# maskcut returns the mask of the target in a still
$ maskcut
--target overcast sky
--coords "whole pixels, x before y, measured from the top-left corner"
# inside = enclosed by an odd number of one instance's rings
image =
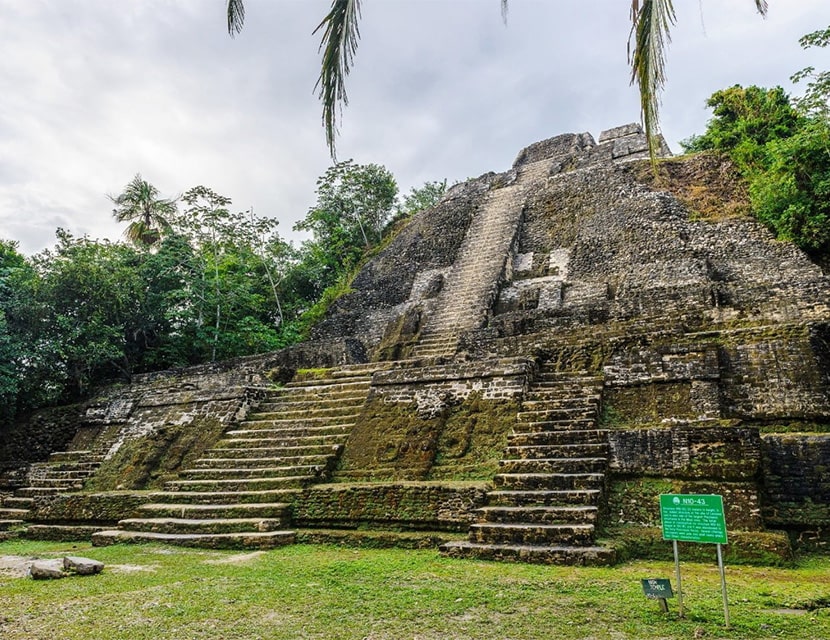
[[[56,227],[98,238],[118,239],[124,227],[113,222],[107,194],[118,194],[138,171],[168,197],[201,183],[234,200],[234,208],[278,218],[282,236],[299,239],[290,229],[314,202],[315,181],[331,163],[321,125],[321,110],[313,89],[318,72],[318,37],[310,34],[328,10],[330,0],[246,0],[247,25],[234,40],[225,31],[225,0],[0,0],[0,237],[19,241],[22,252],[32,253],[54,244]],[[351,102],[343,114],[338,158],[383,164],[396,176],[401,192],[435,178],[455,181],[508,168],[519,150],[530,143],[565,132],[599,131],[639,119],[636,91],[627,83],[626,46],[629,28],[629,0],[511,0],[507,27],[501,21],[499,0],[364,0],[360,45],[347,87]],[[673,151],[679,151],[678,141],[703,130],[709,116],[704,101],[714,91],[735,84],[781,85],[792,92],[789,75],[807,65],[830,69],[830,50],[802,50],[796,41],[804,33],[830,25],[829,0],[771,0],[768,19],[756,15],[753,0],[675,0],[679,20],[668,55],[668,85],[662,100],[662,129]]]

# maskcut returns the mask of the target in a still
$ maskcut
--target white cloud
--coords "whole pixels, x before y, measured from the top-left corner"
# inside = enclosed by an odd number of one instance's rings
[[[224,1],[0,0],[0,236],[20,241],[22,250],[32,252],[53,244],[55,226],[100,237],[118,238],[121,228],[112,221],[106,193],[117,193],[138,171],[168,196],[202,183],[234,199],[235,205],[279,218],[285,235],[313,202],[315,180],[330,164],[320,123],[320,107],[312,90],[318,72],[317,37],[310,34],[330,5],[328,0],[247,0],[247,27],[233,40],[224,31]],[[497,0],[423,0],[419,2],[368,0],[363,3],[362,39],[348,87],[351,101],[343,116],[339,156],[388,165],[404,190],[430,179],[456,180],[509,166],[521,146],[567,131],[598,131],[638,118],[636,94],[627,82],[628,3],[605,0],[513,0],[507,27],[502,24]],[[676,3],[679,22],[669,54],[669,81],[663,102],[663,127],[671,144],[701,130],[708,116],[703,103],[714,90],[736,83],[787,86],[788,75],[807,64],[830,69],[829,51],[801,51],[796,39],[805,32],[830,25],[830,5],[824,0],[775,0],[765,21],[754,15],[752,0],[704,0]]]

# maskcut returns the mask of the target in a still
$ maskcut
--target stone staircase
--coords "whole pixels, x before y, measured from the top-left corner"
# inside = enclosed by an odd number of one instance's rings
[[[452,542],[441,546],[442,553],[449,556],[555,564],[584,565],[612,564],[614,560],[613,550],[596,545],[595,538],[600,506],[603,502],[608,453],[607,432],[596,428],[603,380],[597,377],[543,371],[526,395],[513,432],[509,436],[504,459],[500,463],[501,471],[494,479],[494,490],[488,492],[488,505],[478,510],[478,521],[470,527],[468,541]]]
[[[33,499],[10,496],[5,497],[0,497],[0,541],[15,537],[24,529],[26,519],[30,512],[30,508],[33,504]]]
[[[11,533],[24,533],[33,527],[27,523],[38,498],[67,492],[80,491],[86,479],[93,475],[104,458],[104,451],[70,450],[51,453],[47,461],[32,464],[27,474],[28,485],[15,490],[11,496],[0,499],[0,538],[9,537]]]
[[[454,265],[438,298],[436,308],[421,333],[412,355],[416,358],[454,355],[461,333],[484,326],[498,292],[498,284],[520,225],[525,201],[529,188],[545,178],[549,173],[551,160],[543,160],[518,167],[515,181],[509,185],[491,190],[470,225]]]
[[[93,544],[100,545],[134,541],[138,542],[155,541],[178,545],[218,548],[266,548],[294,542],[295,533],[289,529],[291,521],[289,502],[292,494],[313,483],[327,479],[364,404],[371,382],[372,367],[356,365],[335,369],[325,378],[294,382],[270,394],[246,419],[231,426],[219,441],[177,479],[166,483],[163,491],[151,494],[151,502],[140,507],[140,517],[120,520],[118,530],[103,531],[92,535]]]

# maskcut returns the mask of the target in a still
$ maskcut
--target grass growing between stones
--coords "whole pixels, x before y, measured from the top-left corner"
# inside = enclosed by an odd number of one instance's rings
[[[0,555],[40,556],[83,555],[103,561],[108,566],[101,575],[44,582],[0,575],[0,639],[17,639],[225,639],[248,638],[277,639],[319,638],[336,639],[593,639],[786,638],[812,640],[830,637],[830,557],[812,557],[801,561],[796,569],[727,567],[733,628],[724,628],[717,567],[684,562],[682,566],[687,618],[677,619],[676,599],[670,601],[671,613],[661,614],[656,603],[643,598],[639,581],[643,578],[674,576],[671,562],[634,562],[611,568],[576,568],[490,563],[442,558],[434,551],[371,550],[300,545],[256,553],[192,550],[147,545],[92,548],[85,543],[10,542],[0,544]]]

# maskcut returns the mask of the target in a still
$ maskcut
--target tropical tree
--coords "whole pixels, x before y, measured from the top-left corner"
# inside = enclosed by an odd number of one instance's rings
[[[420,187],[412,187],[409,192],[401,197],[401,201],[396,205],[395,220],[404,219],[408,218],[418,212],[435,206],[443,197],[447,189],[447,179],[439,181],[430,181],[426,182]]]
[[[304,251],[322,264],[323,279],[328,287],[342,274],[351,270],[361,258],[365,251],[379,244],[391,215],[397,194],[397,185],[393,176],[385,167],[376,164],[360,165],[348,160],[334,164],[317,181],[317,201],[302,220],[295,225],[296,230],[310,231],[313,235],[312,241],[304,244]]]
[[[797,83],[803,80],[808,80],[805,94],[794,101],[797,107],[802,111],[810,115],[819,116],[830,120],[830,70],[818,71],[812,66],[808,66],[791,76],[791,81]],[[818,47],[823,48],[830,45],[830,27],[809,33],[798,40],[802,48]]]
[[[253,211],[232,212],[232,200],[204,186],[197,186],[187,191],[182,198],[186,206],[171,219],[172,234],[186,240],[193,251],[183,266],[188,273],[185,278],[186,286],[174,308],[178,316],[176,323],[185,344],[189,345],[193,362],[218,359],[276,349],[286,345],[282,329],[285,317],[282,299],[282,283],[295,261],[293,248],[278,236],[276,219],[254,216]]]
[[[631,0],[631,27],[628,50],[631,69],[631,83],[637,85],[640,93],[641,118],[647,135],[652,161],[658,148],[660,94],[666,81],[665,68],[665,52],[671,39],[670,32],[676,21],[673,0]],[[323,32],[319,49],[322,57],[321,70],[315,88],[323,104],[323,120],[329,149],[334,159],[338,117],[343,107],[349,104],[344,82],[352,67],[360,36],[359,27],[361,0],[332,0],[330,11],[322,20],[313,33]],[[244,0],[227,0],[227,26],[229,34],[233,36],[241,31],[245,18]],[[754,0],[758,12],[765,16],[768,6],[768,0]],[[507,16],[508,0],[500,0],[503,19]]]
[[[130,222],[124,233],[125,237],[136,246],[150,247],[158,243],[163,234],[169,230],[169,217],[176,212],[177,207],[176,203],[177,199],[168,199],[160,198],[158,189],[148,182],[138,173],[126,186],[121,194],[116,196],[108,195],[109,199],[115,204],[113,215],[118,222]]]
[[[29,358],[27,334],[29,325],[26,309],[33,296],[34,282],[34,272],[26,259],[17,249],[17,243],[0,239],[0,424],[11,419],[17,410],[19,394],[25,383],[25,364]]]

